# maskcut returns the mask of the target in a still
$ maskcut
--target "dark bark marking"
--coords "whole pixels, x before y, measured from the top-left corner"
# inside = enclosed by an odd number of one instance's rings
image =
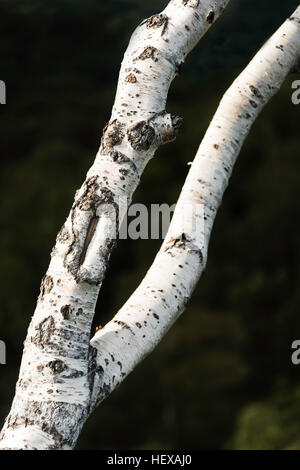
[[[180,116],[174,115],[171,116],[172,124],[174,130],[175,138],[178,135],[179,131],[180,130],[182,126],[183,120]]]
[[[136,172],[137,172],[137,168],[134,162],[130,159],[124,154],[118,151],[113,151],[115,152],[111,152],[110,154],[114,162],[121,164],[126,164],[130,165],[133,171]]]
[[[172,257],[176,256],[172,252],[173,248],[178,248],[183,250],[187,249],[191,252],[194,252],[198,254],[200,259],[200,262],[202,265],[203,261],[203,255],[201,250],[196,246],[195,246],[191,240],[189,240],[185,233],[183,233],[178,236],[172,237],[167,243],[165,250],[165,252],[168,252]],[[182,268],[181,264],[178,266]],[[176,275],[175,272],[174,275]]]
[[[157,50],[155,47],[149,46],[144,49],[144,50],[138,57],[133,60],[133,62],[140,60],[153,59],[151,60],[157,61],[156,54]]]
[[[95,210],[101,201],[100,196],[95,192],[99,189],[99,185],[97,181],[97,176],[92,176],[86,180],[85,185],[85,190],[83,194],[75,201],[73,209],[79,208],[82,212],[83,211]]]
[[[32,342],[38,346],[42,347],[43,349],[44,345],[51,344],[51,340],[52,336],[55,331],[55,322],[53,317],[51,316],[50,316],[46,318],[35,327],[37,331],[36,335],[32,338],[31,339]]]
[[[184,6],[188,6],[192,8],[197,8],[199,4],[199,0],[182,0],[182,2]]]
[[[253,95],[254,96],[259,99],[263,104],[264,102],[264,97],[259,90],[259,89],[252,85],[249,86],[251,92]]]
[[[101,141],[101,146],[105,150],[106,148],[110,149],[117,145],[119,145],[122,141],[124,137],[124,135],[123,128],[125,126],[116,119],[107,124],[104,128],[103,131],[103,135]]]
[[[60,311],[64,319],[67,320],[69,319],[72,313],[72,310],[71,305],[65,305],[61,307]]]
[[[40,289],[40,294],[39,299],[41,300],[44,296],[46,294],[50,293],[54,285],[52,277],[49,275],[45,275],[42,279]]]
[[[167,246],[165,250],[166,251],[167,251],[173,247],[185,248],[186,243],[188,240],[184,232],[182,234],[176,237],[171,237],[169,241],[167,242]]]
[[[249,100],[250,105],[254,108],[257,108],[258,107],[257,103],[253,100]]]
[[[215,18],[215,12],[212,10],[211,10],[208,15],[206,19],[209,24],[212,24]]]
[[[163,14],[157,14],[152,16],[146,20],[146,24],[147,28],[156,28],[163,27],[162,29],[161,36],[163,36],[167,30],[168,26],[168,19],[167,15]]]
[[[120,320],[114,320],[114,323],[116,323],[120,326],[125,329],[128,329],[134,336],[135,334],[134,332],[128,324]]]
[[[125,81],[125,82],[130,83],[136,83],[137,81],[137,80],[136,76],[132,73],[130,73],[130,74],[126,76]]]
[[[294,21],[299,24],[300,24],[300,19],[296,17],[291,16],[289,19],[290,21]]]
[[[180,74],[182,70],[183,62],[179,62],[181,63],[176,63],[175,66],[175,74],[178,75]]]
[[[173,141],[177,136],[182,125],[183,119],[180,117],[176,115],[171,115],[171,125],[168,124],[163,127],[159,134],[159,139],[157,139],[156,144],[159,145],[167,143]],[[154,121],[157,117],[161,116],[163,117],[167,115],[168,114],[166,110],[164,110],[155,114],[146,122],[151,126],[152,121]]]
[[[62,361],[57,359],[52,361],[51,360],[48,364],[48,367],[52,370],[53,374],[57,373],[61,373],[65,368],[65,363]]]
[[[155,137],[155,132],[152,126],[151,126],[145,121],[140,121],[132,126],[127,130],[128,139],[133,149],[137,151],[148,150],[153,142]]]

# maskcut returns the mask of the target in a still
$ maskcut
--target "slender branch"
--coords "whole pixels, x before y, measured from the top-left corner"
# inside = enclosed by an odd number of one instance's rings
[[[262,48],[228,90],[224,96],[201,144],[182,190],[172,221],[164,242],[152,265],[141,284],[113,319],[95,334],[90,344],[98,351],[94,362],[98,368],[93,388],[92,408],[106,398],[135,367],[141,360],[153,350],[178,317],[183,312],[197,282],[205,268],[209,241],[214,219],[226,188],[235,162],[244,141],[252,125],[265,105],[279,89],[287,75],[300,58],[300,6]]]
[[[180,126],[180,119],[165,112],[168,89],[186,56],[221,13],[229,0],[171,0],[163,12],[144,21],[136,30],[132,36],[121,67],[117,92],[111,118],[104,131],[99,151],[83,185],[77,193],[69,216],[57,237],[49,268],[42,281],[40,294],[24,345],[23,357],[14,400],[0,437],[0,448],[25,449],[68,449],[74,446],[82,426],[90,411],[90,399],[95,371],[92,367],[95,350],[89,347],[90,330],[99,291],[115,241],[117,230],[146,165],[153,156],[158,146],[175,138]],[[107,208],[107,204],[115,206],[116,218],[112,217]]]

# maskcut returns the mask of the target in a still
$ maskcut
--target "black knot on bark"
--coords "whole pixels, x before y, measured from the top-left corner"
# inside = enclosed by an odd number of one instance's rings
[[[211,10],[208,15],[206,19],[209,24],[212,24],[215,18],[215,12],[212,10]]]
[[[69,319],[72,313],[72,309],[70,305],[65,305],[63,306],[62,306],[60,311],[62,315],[65,320]]]
[[[54,373],[60,373],[64,370],[65,366],[64,362],[60,360],[56,359],[58,360],[56,360],[49,362],[48,366],[52,371]]]
[[[148,150],[153,142],[155,137],[155,132],[152,126],[151,126],[145,121],[140,121],[128,129],[127,133],[129,142],[134,150],[139,151],[144,150]]]

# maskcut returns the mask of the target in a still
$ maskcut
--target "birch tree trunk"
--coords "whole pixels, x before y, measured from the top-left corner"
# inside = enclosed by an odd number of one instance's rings
[[[119,224],[122,220],[145,167],[159,146],[174,139],[180,127],[181,119],[166,112],[165,108],[169,86],[184,61],[186,56],[221,13],[229,0],[171,0],[164,11],[142,22],[132,36],[121,67],[116,96],[111,118],[104,131],[99,152],[80,190],[76,193],[75,200],[68,218],[57,237],[56,244],[52,252],[50,266],[42,281],[37,306],[29,327],[13,404],[0,436],[0,449],[73,449],[82,426],[91,411],[91,398],[95,390],[94,384],[103,373],[101,364],[96,365],[96,349],[90,346],[90,330],[99,291],[115,241]],[[100,389],[109,391],[109,385],[104,381]],[[115,207],[115,218],[108,209],[108,205]]]
[[[199,148],[180,195],[171,224],[161,248],[148,272],[140,285],[112,320],[96,333],[90,344],[97,350],[96,364],[98,371],[94,380],[91,410],[111,393],[145,356],[153,350],[186,307],[195,286],[205,268],[210,236],[216,214],[229,180],[236,159],[253,123],[265,105],[280,88],[288,73],[300,62],[300,6],[294,13],[266,43],[228,90],[224,96]],[[186,210],[192,207],[192,211]]]

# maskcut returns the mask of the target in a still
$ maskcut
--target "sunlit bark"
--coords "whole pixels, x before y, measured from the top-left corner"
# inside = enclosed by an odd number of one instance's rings
[[[141,284],[113,319],[97,332],[91,342],[97,353],[96,363],[98,368],[93,387],[92,406],[100,403],[134,368],[142,359],[152,351],[185,308],[205,267],[206,263],[210,236],[216,214],[226,188],[236,159],[253,123],[263,108],[279,89],[288,73],[293,69],[300,57],[300,6],[294,13],[266,43],[232,85],[225,94],[199,148],[183,188],[169,229],[164,242],[153,263]],[[188,211],[191,206],[194,210]]]
[[[69,216],[58,235],[48,270],[42,281],[40,294],[24,345],[23,357],[14,400],[1,434],[0,448],[23,449],[72,449],[82,427],[91,410],[91,397],[94,389],[94,382],[101,373],[101,367],[95,367],[95,349],[90,346],[90,330],[99,291],[115,241],[118,224],[123,218],[145,166],[159,146],[174,139],[180,127],[181,119],[166,112],[167,93],[171,82],[179,70],[186,56],[221,13],[229,0],[171,0],[164,11],[142,22],[132,36],[121,67],[116,97],[111,118],[104,131],[99,152],[81,188],[77,193]],[[115,208],[116,217],[111,217],[108,205]]]

